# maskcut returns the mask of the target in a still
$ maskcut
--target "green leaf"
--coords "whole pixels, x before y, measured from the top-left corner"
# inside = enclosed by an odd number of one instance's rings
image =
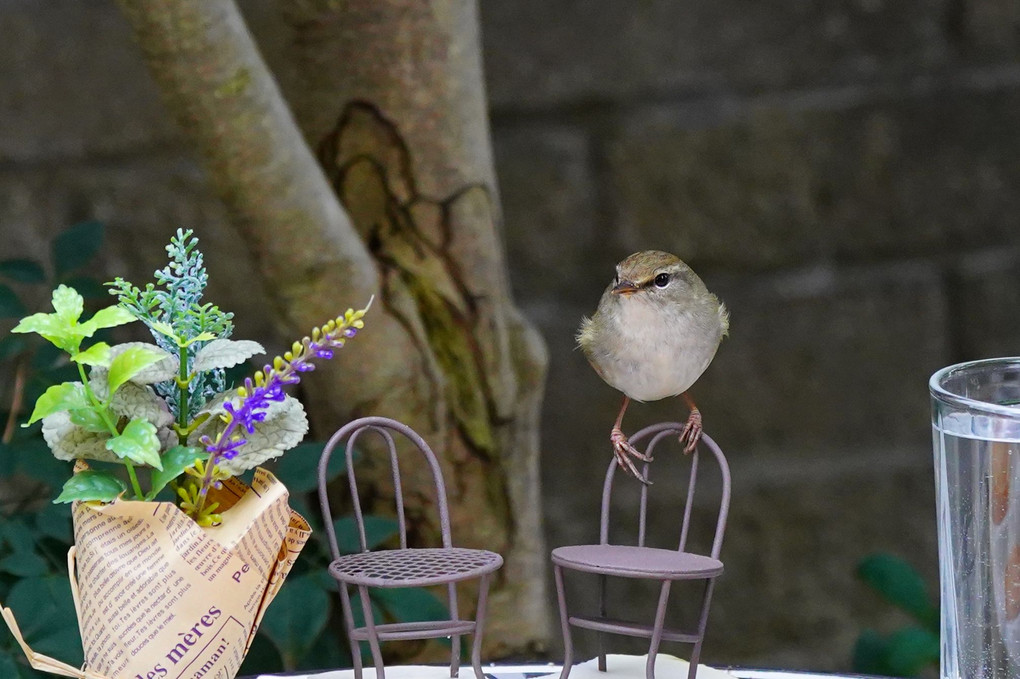
[[[145,420],[136,419],[129,422],[121,434],[111,438],[105,444],[106,448],[114,453],[120,458],[162,469],[162,462],[159,454],[160,444],[156,428],[152,423]]]
[[[70,410],[69,414],[71,422],[89,432],[96,433],[108,433],[109,429],[107,424],[107,420],[102,416],[105,411],[111,420],[115,422],[118,419],[109,409],[88,407]]]
[[[13,458],[15,472],[22,473],[29,477],[40,481],[54,488],[61,486],[66,480],[70,471],[70,466],[65,462],[57,460],[52,454],[48,446],[41,436],[35,435],[31,439],[12,441],[7,448],[0,452]]]
[[[162,334],[163,335],[176,341],[177,335],[172,326],[166,322],[158,321],[149,321],[147,323],[151,329]]]
[[[12,679],[20,679],[22,675],[20,673],[18,663],[10,653],[5,649],[0,649],[0,676],[9,677]],[[12,637],[11,646],[12,648],[16,647]]]
[[[268,673],[277,673],[286,671],[281,658],[273,643],[264,634],[260,629],[239,670],[239,676],[262,676]],[[346,665],[335,664],[329,665],[322,665],[319,667],[350,667],[350,662]],[[336,639],[330,639],[333,644],[339,646]]]
[[[939,629],[939,610],[928,595],[924,581],[916,570],[904,560],[889,553],[876,553],[865,558],[858,564],[857,573],[860,578],[879,593],[883,598],[906,611],[927,627],[934,630]]]
[[[111,402],[111,409],[120,416],[130,419],[144,419],[153,423],[158,429],[170,427],[174,421],[174,417],[167,407],[166,402],[150,388],[137,382],[149,369],[138,375],[131,381],[124,384],[114,395]],[[105,397],[107,390],[104,375],[95,375],[100,369],[93,369],[93,374],[90,381],[97,393],[102,393]]]
[[[111,361],[107,378],[108,388],[108,394],[112,395],[123,384],[149,366],[163,360],[165,354],[150,350],[143,346],[132,346],[120,353]]]
[[[59,412],[42,419],[42,434],[53,456],[58,460],[69,461],[79,459],[86,459],[123,464],[122,460],[105,445],[112,438],[109,432],[92,432],[72,424],[69,412]],[[64,472],[64,479],[68,475]]]
[[[98,329],[115,327],[135,321],[134,315],[126,309],[118,305],[114,305],[98,310],[89,321],[81,324],[82,331],[86,337],[90,336]]]
[[[42,509],[35,513],[35,524],[37,532],[43,536],[51,538],[68,545],[73,543],[73,537],[71,517],[66,508],[57,506],[53,504],[47,504]]]
[[[186,341],[185,346],[189,346],[196,342],[205,342],[217,339],[217,335],[211,332],[204,331]]]
[[[108,367],[110,363],[110,346],[104,342],[98,342],[85,351],[83,351],[72,357],[72,360],[78,363],[93,366],[99,366]]]
[[[161,358],[157,361],[131,376],[130,381],[138,385],[145,385],[172,380],[178,377],[178,357],[152,343],[136,342],[130,342],[115,345],[111,347],[111,362],[122,353],[132,348],[140,348]],[[95,378],[95,373],[93,372],[90,378]]]
[[[36,456],[29,469],[21,470],[28,475],[46,484],[50,490],[49,497],[52,497],[63,484],[72,470],[72,465],[55,458],[47,448],[44,452]]]
[[[11,288],[4,284],[0,284],[0,318],[20,317],[25,315],[27,310],[18,296]]]
[[[71,271],[86,265],[93,257],[101,246],[104,234],[103,224],[97,221],[87,221],[76,224],[60,234],[54,239],[51,250],[54,268],[59,277]]]
[[[307,576],[299,576],[287,580],[269,607],[261,625],[260,631],[269,638],[279,651],[286,665],[290,665],[302,658],[329,621],[330,597]]]
[[[48,565],[45,559],[33,551],[7,555],[0,559],[0,572],[2,572],[22,578],[44,576],[48,571]]]
[[[429,591],[421,588],[403,588],[399,589],[381,589],[373,590],[373,597],[391,614],[393,618],[402,622],[416,622],[445,619],[449,616],[447,607],[442,601]]]
[[[372,515],[364,515],[367,548],[371,550],[381,545],[398,533],[399,523],[394,519]],[[334,525],[339,549],[342,554],[359,552],[361,551],[356,521],[353,517],[343,517],[334,521]]]
[[[49,387],[38,399],[31,416],[26,426],[54,413],[64,411],[89,407],[89,403],[83,386],[79,383],[67,382]]]
[[[45,282],[46,278],[45,273],[41,265],[34,261],[29,259],[18,258],[0,261],[0,276],[22,283],[36,284]]]
[[[55,314],[49,314],[39,312],[23,318],[10,332],[15,333],[37,333],[61,350],[71,353],[77,350],[81,338],[76,336],[71,325],[62,320]]]
[[[293,495],[312,491],[316,489],[318,484],[318,465],[324,445],[322,441],[302,443],[287,451],[283,456],[278,459],[274,473],[287,487]],[[345,472],[345,455],[342,447],[336,447],[331,455],[327,471],[327,482]]]
[[[78,667],[83,661],[77,618],[67,580],[66,574],[55,575],[38,578],[25,578],[14,584],[4,603],[14,611],[26,641],[36,652],[58,658]]]
[[[5,542],[15,554],[24,554],[34,552],[35,546],[35,539],[32,530],[21,520],[9,520],[4,522],[0,528],[0,532]]]
[[[162,470],[154,470],[151,475],[151,490],[146,496],[146,500],[151,500],[169,483],[183,473],[185,469],[194,465],[196,459],[207,460],[209,456],[207,452],[195,447],[178,445],[168,450],[161,456]]]
[[[305,654],[303,658],[299,659],[294,669],[299,670],[319,670],[323,668],[352,667],[349,645],[342,643],[338,643],[336,637],[328,631],[319,635]],[[335,587],[332,591],[335,597]]]
[[[307,493],[299,493],[291,492],[288,502],[291,508],[307,520],[312,531],[314,537],[318,539],[322,539],[323,550],[328,550],[328,544],[325,540],[321,522],[321,515],[316,498],[316,505],[314,506],[308,501],[309,497]],[[290,490],[290,486],[284,481],[284,485]]]
[[[36,332],[61,349],[72,354],[76,353],[83,337],[80,326],[76,323],[83,310],[84,301],[80,295],[71,288],[61,285],[53,292],[52,301],[55,312],[51,314],[37,313],[22,319],[12,331],[16,333]]]
[[[889,638],[889,644],[886,659],[886,664],[892,676],[908,677],[918,675],[926,666],[940,662],[940,641],[939,636],[927,630],[914,626],[908,626],[893,633]]]
[[[78,322],[84,309],[84,301],[81,295],[74,289],[65,285],[60,285],[52,292],[52,305],[58,317],[70,326]]]
[[[377,590],[372,590],[371,595],[371,609],[374,621],[380,621],[385,619],[385,615],[376,596]],[[352,615],[355,627],[365,627],[364,610],[359,600],[357,604],[352,606]],[[366,650],[363,645],[363,657],[367,655]]]
[[[95,470],[86,470],[73,475],[64,485],[62,492],[54,501],[54,503],[68,503],[76,500],[110,502],[127,490],[126,484],[118,478],[107,472]]]
[[[853,651],[852,668],[855,673],[877,676],[887,675],[886,657],[888,652],[889,642],[874,630],[870,629],[864,629],[858,638]]]

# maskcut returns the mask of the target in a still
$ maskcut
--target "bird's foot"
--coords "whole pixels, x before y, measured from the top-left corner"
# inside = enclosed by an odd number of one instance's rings
[[[653,458],[640,452],[630,444],[627,438],[619,427],[614,427],[611,433],[611,440],[613,447],[613,451],[619,466],[646,485],[651,485],[637,469],[632,459],[632,457],[645,462],[651,462]]]
[[[698,408],[693,408],[683,429],[680,434],[679,439],[680,443],[684,445],[684,453],[688,454],[694,451],[702,435],[703,430],[702,417]]]

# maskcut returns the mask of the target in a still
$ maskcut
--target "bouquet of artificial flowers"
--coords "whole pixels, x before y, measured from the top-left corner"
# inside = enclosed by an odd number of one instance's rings
[[[306,521],[288,507],[286,488],[264,469],[258,468],[249,487],[234,477],[288,450],[301,440],[309,427],[301,404],[283,391],[319,360],[328,359],[363,327],[364,310],[350,310],[314,330],[235,389],[226,388],[225,371],[264,351],[257,342],[231,339],[232,315],[201,301],[208,277],[192,231],[179,231],[167,247],[170,263],[156,273],[156,283],[139,288],[119,278],[109,285],[119,301],[83,321],[84,301],[74,289],[61,285],[52,294],[53,313],[37,313],[22,320],[12,332],[35,332],[65,352],[78,368],[81,380],[51,386],[38,400],[27,425],[41,421],[44,438],[57,459],[75,461],[75,470],[55,502],[71,502],[76,541],[69,554],[71,585],[87,662],[82,670],[33,653],[24,642],[9,608],[1,611],[34,667],[66,676],[111,679],[234,677],[253,639],[259,623],[310,534]],[[86,343],[99,331],[139,320],[149,327],[156,343]]]

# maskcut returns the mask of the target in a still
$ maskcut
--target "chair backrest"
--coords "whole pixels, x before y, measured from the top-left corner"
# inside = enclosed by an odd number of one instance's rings
[[[400,543],[400,548],[407,549],[407,525],[403,497],[401,476],[394,433],[398,434],[409,440],[425,458],[430,469],[435,489],[443,547],[451,547],[451,534],[446,491],[440,466],[434,453],[424,440],[408,426],[393,419],[381,417],[365,417],[353,421],[342,427],[330,438],[321,455],[318,468],[318,487],[319,499],[333,560],[340,557],[327,490],[327,469],[331,455],[338,445],[344,444],[347,476],[352,499],[354,516],[362,553],[368,550],[364,520],[354,467],[354,450],[359,437],[366,432],[378,434],[386,445],[393,482]]]
[[[715,526],[711,552],[712,557],[718,559],[726,526],[731,492],[731,483],[728,463],[719,446],[706,434],[702,434],[698,447],[686,457],[690,460],[687,494],[684,499],[684,507],[678,551],[685,551],[689,536],[696,484],[698,480],[700,451],[707,449],[718,464],[721,474],[720,504]],[[675,440],[683,429],[684,424],[667,422],[648,426],[629,437],[630,443],[649,457],[653,456],[656,446],[662,441],[671,437]],[[608,544],[611,502],[614,481],[619,464],[614,455],[607,470],[604,484],[601,509],[600,544]],[[645,546],[648,508],[649,485],[634,481],[640,485],[638,505],[638,546]],[[639,463],[644,478],[649,481],[650,471],[654,463]],[[677,445],[675,455],[684,455]]]

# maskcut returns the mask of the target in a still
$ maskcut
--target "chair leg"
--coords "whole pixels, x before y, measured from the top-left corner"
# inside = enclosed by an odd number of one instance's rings
[[[475,625],[472,648],[471,660],[476,679],[485,679],[481,669],[481,652],[490,575],[486,574],[481,577],[479,586],[478,599],[475,618]]]
[[[458,678],[460,666],[460,653],[461,635],[451,635],[451,652],[450,675],[451,679]],[[455,621],[459,619],[459,612],[456,593],[456,583],[448,583],[448,602],[451,620]]]
[[[663,632],[665,613],[671,586],[671,581],[665,579],[662,583],[650,645],[646,663],[646,679],[654,679],[654,674],[655,662]]]
[[[567,679],[570,673],[573,662],[573,648],[569,621],[566,604],[562,569],[561,566],[554,564],[554,574],[564,645],[564,654],[563,667],[560,675],[560,679]]]
[[[385,679],[385,671],[378,637],[374,622],[368,590],[367,586],[358,586],[359,592],[364,615],[369,644],[372,655],[375,668],[376,679]]]
[[[598,670],[601,672],[607,672],[607,666],[605,644],[605,633],[601,632],[596,633],[598,660]],[[607,576],[599,575],[599,615],[604,618],[607,616],[606,597],[607,587]]]
[[[706,582],[701,611],[698,624],[698,637],[691,654],[688,679],[695,679],[706,628],[708,615],[714,584],[714,579],[708,579]]]
[[[351,651],[354,675],[355,679],[362,679],[363,675],[363,669],[362,665],[360,643],[354,639],[354,622],[350,597],[346,584],[338,582],[337,584],[340,595],[343,616],[346,629],[348,641]]]

